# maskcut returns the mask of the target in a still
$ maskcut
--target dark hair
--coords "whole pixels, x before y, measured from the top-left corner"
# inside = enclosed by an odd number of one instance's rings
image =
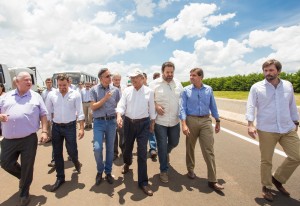
[[[204,76],[203,69],[201,68],[194,68],[190,70],[190,74],[192,72],[196,72],[198,76],[202,76],[203,79]]]
[[[159,72],[155,72],[153,75],[153,80],[160,77],[160,73]]]
[[[104,68],[100,69],[100,71],[98,73],[98,78],[100,78],[102,74],[106,72],[107,70],[108,72],[108,68]]]
[[[0,83],[0,87],[2,87],[2,93],[5,92],[5,87],[3,83]]]
[[[168,61],[168,62],[163,63],[161,68],[162,74],[164,71],[165,67],[173,67],[175,71],[175,67],[174,63]]]
[[[145,73],[143,73],[144,78],[147,78],[147,74]]]
[[[67,82],[69,82],[69,78],[66,74],[62,73],[60,74],[58,74],[57,77],[57,82],[58,80],[62,81],[67,80]]]
[[[45,82],[50,81],[52,82],[52,79],[50,78],[46,78]]]
[[[263,71],[264,69],[265,68],[271,65],[275,65],[276,68],[278,72],[280,72],[282,68],[282,66],[280,62],[274,59],[269,59],[271,60],[267,60],[267,61],[263,63],[262,68]]]

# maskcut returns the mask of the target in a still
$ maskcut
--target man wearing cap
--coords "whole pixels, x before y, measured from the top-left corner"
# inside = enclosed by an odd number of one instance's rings
[[[111,85],[111,76],[110,71],[106,68],[104,68],[99,71],[98,76],[100,83],[91,89],[91,102],[90,104],[93,111],[94,123],[93,134],[94,132],[94,154],[97,166],[96,185],[101,184],[103,171],[106,175],[106,179],[109,184],[113,184],[114,180],[111,174],[112,172],[112,165],[114,153],[114,144],[116,132],[116,113],[115,109],[120,98],[120,94],[118,88]],[[103,157],[103,143],[105,137],[106,155],[106,159],[104,164]]]
[[[144,85],[144,77],[142,71],[136,68],[132,73],[128,74],[133,85],[124,89],[121,99],[117,107],[117,122],[119,127],[124,127],[125,149],[123,157],[124,163],[122,173],[125,174],[129,171],[129,167],[132,163],[132,152],[134,144],[135,139],[137,139],[138,183],[139,186],[143,191],[146,195],[152,196],[153,192],[148,185],[147,164],[147,145],[149,134],[149,132],[153,132],[154,128],[155,120],[155,111],[154,98],[153,91],[149,88]],[[121,116],[125,114],[124,123]]]
[[[180,121],[178,116],[179,112],[179,103],[180,95],[183,89],[181,82],[173,78],[174,77],[175,65],[171,62],[164,62],[161,69],[162,73],[162,78],[159,78],[150,83],[150,87],[154,92],[155,107],[157,114],[155,128],[155,134],[157,142],[158,150],[158,154],[160,165],[160,179],[163,183],[167,183],[169,181],[168,174],[168,169],[169,155],[173,149],[177,146],[179,142],[180,132]]]

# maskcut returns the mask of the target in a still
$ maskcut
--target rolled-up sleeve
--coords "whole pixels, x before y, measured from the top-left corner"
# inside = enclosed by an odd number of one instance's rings
[[[179,101],[180,106],[179,110],[180,110],[179,114],[179,118],[182,120],[185,120],[186,118],[187,101],[186,91],[185,89],[184,89],[181,94],[180,103]]]
[[[126,107],[126,100],[128,93],[125,91],[127,91],[126,88],[123,92],[121,97],[117,105],[116,112],[122,114],[120,115],[124,115]]]
[[[257,96],[256,98],[257,93],[256,92],[256,88],[253,86],[252,86],[249,93],[248,98],[246,112],[246,120],[249,121],[253,122],[255,119],[255,112],[256,104],[257,100],[256,102]]]
[[[155,107],[154,98],[154,93],[151,89],[149,99],[149,115],[151,120],[155,119],[156,117]]]
[[[81,96],[79,92],[77,92],[76,99],[76,106],[77,118],[80,122],[80,120],[84,120],[85,118],[84,112],[83,111],[82,100]]]

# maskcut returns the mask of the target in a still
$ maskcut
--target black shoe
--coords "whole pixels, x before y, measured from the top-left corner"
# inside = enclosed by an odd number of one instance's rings
[[[124,174],[128,173],[129,169],[129,165],[125,164],[124,165],[122,170],[122,174]]]
[[[102,173],[97,173],[96,178],[96,182],[95,183],[96,185],[100,185],[100,184],[102,180]]]
[[[290,193],[283,187],[282,183],[277,180],[272,176],[272,182],[278,190],[279,191],[283,194],[287,196],[290,196]]]
[[[48,165],[48,167],[52,167],[55,168],[55,161],[51,161]]]
[[[114,180],[114,179],[111,174],[106,174],[106,179],[109,184],[113,184]]]
[[[23,196],[25,197],[21,197],[18,204],[16,205],[19,206],[27,206],[29,204],[30,200],[29,196]]]
[[[65,184],[65,180],[61,180],[57,179],[55,183],[54,182],[54,186],[53,184],[50,190],[52,192],[56,191],[64,182]]]
[[[81,169],[82,165],[78,160],[74,165],[75,165],[75,168],[79,174],[81,173]]]
[[[153,192],[148,185],[144,186],[141,186],[142,191],[147,195],[149,196],[153,196]]]
[[[216,191],[220,191],[224,189],[224,186],[223,186],[216,182],[208,182],[208,186]]]
[[[156,159],[157,155],[157,154],[156,150],[151,150],[150,152],[150,156],[152,160]]]

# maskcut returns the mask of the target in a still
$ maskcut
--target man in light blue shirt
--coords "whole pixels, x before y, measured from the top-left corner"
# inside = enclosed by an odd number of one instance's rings
[[[272,182],[283,195],[290,196],[290,193],[281,185],[287,182],[287,181],[300,163],[300,141],[297,132],[299,121],[298,123],[299,118],[294,96],[293,86],[290,82],[280,79],[279,76],[282,66],[280,62],[274,59],[272,59],[265,62],[262,66],[263,73],[265,77],[264,80],[256,83],[251,87],[248,99],[246,118],[248,121],[248,134],[255,139],[258,133],[261,155],[261,172],[262,194],[265,199],[269,201],[273,201],[273,196],[271,192]],[[287,157],[278,169],[272,174],[272,159],[275,147],[278,142],[281,145],[287,156]],[[256,127],[254,126],[255,114],[255,109],[257,109],[256,118],[257,116],[257,123]]]
[[[216,119],[215,133],[220,132],[220,120],[215,100],[213,95],[213,91],[211,87],[202,83],[203,76],[204,76],[202,68],[195,68],[190,71],[190,80],[192,84],[185,87],[181,97],[180,110],[180,117],[182,124],[182,130],[186,137],[186,162],[189,178],[194,179],[196,176],[194,172],[195,162],[195,149],[196,141],[199,139],[201,150],[208,169],[208,186],[217,191],[223,190],[225,188],[217,182],[214,149],[214,138],[213,134],[212,121],[210,117],[210,113]]]
[[[86,82],[85,84],[85,88],[81,89],[80,93],[81,93],[82,100],[83,110],[85,117],[85,125],[84,129],[92,128],[92,114],[90,106],[91,99],[90,95],[91,89],[91,84],[90,82]]]

